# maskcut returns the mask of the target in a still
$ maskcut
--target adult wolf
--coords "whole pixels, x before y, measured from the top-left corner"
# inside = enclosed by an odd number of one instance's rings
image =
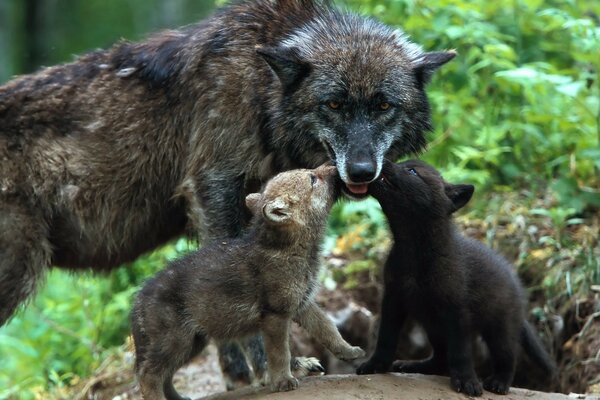
[[[5,323],[23,301],[28,298],[50,265],[76,270],[109,270],[184,232],[211,239],[238,235],[250,218],[243,205],[244,196],[276,172],[298,167],[315,167],[330,158],[335,161],[349,193],[359,197],[367,192],[367,184],[379,174],[384,156],[392,158],[424,147],[424,132],[430,128],[429,105],[423,88],[434,70],[455,56],[455,52],[424,52],[401,32],[366,18],[337,11],[320,0],[259,0],[230,5],[201,23],[178,30],[162,32],[138,43],[122,42],[108,50],[89,53],[68,64],[52,67],[15,79],[0,88],[0,324]]]

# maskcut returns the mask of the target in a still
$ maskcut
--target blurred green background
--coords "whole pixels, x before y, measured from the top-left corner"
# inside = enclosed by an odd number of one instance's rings
[[[537,309],[540,314],[556,309],[570,298],[588,295],[591,286],[600,282],[600,246],[598,242],[598,208],[600,204],[600,2],[577,0],[564,1],[516,0],[503,2],[458,0],[348,0],[339,2],[342,7],[373,16],[393,26],[399,26],[428,50],[456,49],[460,55],[438,72],[428,90],[432,105],[436,131],[429,135],[430,147],[422,157],[440,168],[448,181],[474,183],[477,188],[475,198],[460,222],[466,226],[475,224],[480,238],[495,247],[502,247],[497,240],[499,229],[513,242],[507,249],[531,291],[547,303]],[[138,285],[172,258],[194,246],[181,239],[105,276],[73,275],[53,270],[38,296],[0,332],[0,397],[47,398],[49,393],[92,374],[124,341],[129,332],[128,315],[132,297]],[[221,0],[0,0],[0,83],[43,66],[72,61],[75,54],[106,47],[120,39],[139,40],[152,31],[192,23],[208,15]],[[333,212],[325,252],[355,251],[364,254],[366,261],[355,268],[376,268],[378,242],[387,235],[385,220],[374,200],[337,205]],[[324,274],[329,285],[341,280],[337,274]],[[352,284],[346,276],[341,281]]]

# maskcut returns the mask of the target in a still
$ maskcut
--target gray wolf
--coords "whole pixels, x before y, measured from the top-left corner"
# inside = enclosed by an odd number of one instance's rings
[[[455,56],[455,52],[425,52],[401,31],[361,16],[344,13],[319,0],[256,0],[231,4],[200,23],[177,30],[164,31],[137,43],[123,41],[106,50],[93,51],[67,64],[45,68],[36,73],[16,78],[0,88],[0,325],[5,323],[35,290],[51,265],[72,270],[108,271],[184,233],[207,240],[239,236],[251,218],[243,205],[246,194],[257,191],[275,173],[295,168],[313,168],[330,159],[336,162],[346,193],[357,198],[365,195],[368,184],[379,174],[383,159],[421,150],[425,144],[424,133],[432,127],[425,87],[434,71]],[[228,372],[247,381],[247,368]]]
[[[290,371],[289,333],[291,320],[296,321],[339,358],[349,360],[364,356],[364,351],[345,342],[332,322],[313,300],[318,289],[319,249],[330,209],[336,197],[336,171],[334,166],[323,166],[313,170],[293,170],[279,174],[269,181],[262,194],[256,193],[248,195],[246,202],[255,215],[248,232],[238,238],[214,243],[173,263],[144,285],[137,298],[132,314],[132,329],[136,352],[136,368],[142,393],[146,400],[161,398],[161,391],[169,399],[180,399],[172,384],[172,373],[203,349],[209,339],[229,340],[247,337],[260,331],[264,337],[271,390],[284,391],[295,389],[299,384]]]
[[[369,191],[380,203],[393,233],[394,243],[384,267],[384,295],[381,307],[381,320],[376,348],[372,357],[358,368],[357,373],[363,374],[387,371],[391,367],[398,372],[437,374],[449,373],[452,387],[470,396],[482,395],[482,388],[473,367],[472,340],[480,334],[489,349],[494,373],[483,382],[484,389],[500,394],[507,394],[512,382],[519,345],[550,375],[556,370],[554,364],[525,318],[525,295],[521,285],[509,262],[480,242],[461,236],[452,221],[452,213],[463,207],[470,199],[475,188],[471,185],[446,183],[438,172],[430,166],[417,159],[397,164],[385,162],[381,179],[370,185]],[[392,366],[399,330],[406,317],[412,317],[424,326],[433,349],[433,355],[425,361],[397,361]]]

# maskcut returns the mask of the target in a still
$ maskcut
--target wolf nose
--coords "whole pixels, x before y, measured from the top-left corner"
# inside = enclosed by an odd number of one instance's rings
[[[356,182],[358,183],[365,182],[369,182],[375,178],[376,171],[376,167],[373,163],[369,162],[357,162],[349,165],[347,171],[348,175],[352,182]]]

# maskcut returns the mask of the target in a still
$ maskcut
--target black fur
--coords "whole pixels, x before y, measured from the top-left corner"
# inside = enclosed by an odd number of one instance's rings
[[[482,388],[474,370],[471,346],[477,335],[481,335],[490,350],[494,373],[484,381],[484,388],[499,394],[506,394],[512,382],[520,342],[528,354],[548,372],[554,372],[554,364],[525,319],[525,297],[522,287],[509,262],[479,242],[461,236],[453,224],[451,214],[462,207],[470,200],[474,189],[472,185],[453,185],[445,182],[436,170],[422,162],[414,160],[395,165],[389,161],[384,164],[382,178],[370,185],[369,192],[380,202],[394,236],[394,245],[387,259],[384,270],[385,288],[381,311],[381,321],[376,349],[370,359],[358,368],[357,373],[362,374],[388,371],[392,365],[399,331],[405,318],[412,317],[423,325],[434,351],[428,360],[406,362],[398,361],[393,364],[393,371],[432,374],[449,374],[454,389],[472,396],[482,395]]]

